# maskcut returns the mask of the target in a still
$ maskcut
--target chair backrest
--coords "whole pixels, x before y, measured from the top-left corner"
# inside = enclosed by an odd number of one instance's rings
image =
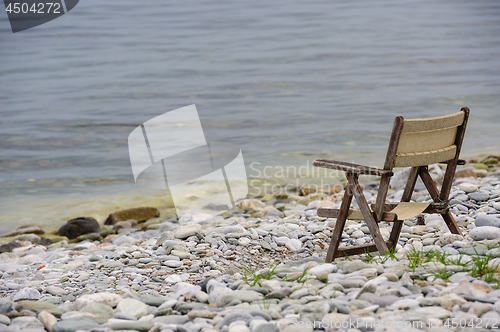
[[[466,107],[459,112],[449,115],[431,118],[421,119],[410,119],[406,120],[401,117],[396,118],[392,137],[389,150],[386,162],[385,168],[422,166],[457,159],[461,145],[469,111]],[[389,156],[392,150],[393,156]]]
[[[395,167],[417,167],[442,162],[447,162],[446,170],[440,195],[441,200],[447,200],[450,192],[455,172],[470,111],[467,107],[463,107],[460,112],[445,116],[423,119],[414,119],[406,120],[400,116],[395,118],[393,129],[384,166],[384,170],[391,170]],[[377,197],[375,212],[380,220],[390,181],[390,176],[382,176]]]

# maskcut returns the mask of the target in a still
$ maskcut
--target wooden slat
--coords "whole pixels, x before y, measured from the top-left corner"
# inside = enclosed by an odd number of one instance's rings
[[[384,252],[389,251],[384,241],[377,223],[372,214],[364,196],[361,188],[358,181],[357,176],[353,176],[350,181],[352,186],[353,194],[364,217],[365,222],[379,251]]]
[[[332,234],[330,243],[325,261],[329,264],[334,258],[341,240],[341,236],[343,232],[345,226],[345,222],[347,218],[347,214],[353,198],[352,189],[350,185],[348,185],[345,192],[341,205],[339,215]],[[345,175],[349,182],[353,175],[349,172]]]
[[[456,169],[457,164],[460,164],[460,160],[458,160],[460,154],[466,127],[467,126],[470,110],[466,106],[460,110],[464,113],[463,124],[458,128],[456,138],[455,144],[456,148],[456,154],[455,159],[449,162],[444,176],[443,183],[441,189],[440,198],[443,200],[447,200],[449,196],[451,189]]]
[[[456,113],[448,115],[438,117],[422,119],[410,119],[405,121],[403,128],[403,133],[417,132],[428,131],[441,130],[447,128],[460,126],[464,121],[464,112],[461,111]]]
[[[354,164],[345,162],[329,160],[322,159],[318,159],[313,162],[313,166],[326,168],[349,172],[356,174],[363,174],[380,176],[385,175],[393,175],[392,171]]]
[[[367,244],[363,245],[349,246],[347,247],[339,248],[336,253],[334,258],[349,256],[357,254],[361,254],[369,252],[373,252],[378,250],[375,244],[371,244],[365,245]],[[385,243],[388,248],[392,248],[394,244],[390,241],[386,241]],[[384,254],[382,251],[380,255]]]
[[[420,171],[419,173],[429,193],[434,200],[440,200],[440,193],[430,175],[427,167],[420,167]],[[452,216],[450,211],[445,212],[442,216],[448,227],[453,234],[458,234],[463,236],[460,230],[458,225]]]
[[[340,209],[326,208],[319,208],[317,211],[317,215],[324,218],[337,218],[339,214]],[[349,209],[348,216],[347,214],[347,219],[352,220],[364,220],[364,218],[360,210],[355,210]],[[396,213],[384,212],[380,221],[386,221],[390,222],[394,221],[397,217]]]

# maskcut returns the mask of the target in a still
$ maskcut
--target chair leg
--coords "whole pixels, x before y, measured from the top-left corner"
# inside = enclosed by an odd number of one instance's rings
[[[419,167],[412,167],[409,176],[401,201],[404,202],[409,202],[414,189],[419,172]],[[395,250],[403,224],[403,220],[396,220],[393,224],[389,240],[392,244],[393,248],[390,249]]]
[[[347,179],[352,183],[353,193],[358,205],[373,238],[378,250],[383,254],[389,251],[389,250],[381,234],[377,221],[375,220],[363,194],[360,186],[358,180],[357,175],[353,175],[351,179]]]
[[[419,173],[429,193],[435,202],[441,200],[439,191],[436,186],[429,173],[427,167],[420,167]],[[448,227],[453,234],[458,234],[463,236],[460,230],[458,225],[452,216],[450,211],[445,212],[447,213],[441,214]]]
[[[398,244],[398,241],[401,230],[403,225],[403,221],[401,220],[396,220],[393,224],[393,225],[389,239],[389,242],[391,242],[393,247],[394,248],[389,248],[391,249],[395,252],[396,245]]]
[[[352,200],[353,196],[349,179],[353,176],[349,172],[345,175],[348,179],[348,184],[346,188],[337,219],[333,232],[325,261],[329,263],[334,259],[340,243],[342,234]]]
[[[458,225],[454,219],[450,211],[446,212],[448,213],[442,214],[442,216],[448,227],[453,234],[458,234],[463,236],[463,235],[460,230]]]

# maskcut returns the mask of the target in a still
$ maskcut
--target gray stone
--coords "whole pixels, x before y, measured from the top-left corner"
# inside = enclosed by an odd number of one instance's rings
[[[149,305],[153,306],[158,307],[164,303],[164,299],[162,297],[147,295],[142,297],[141,296],[141,301],[146,304]]]
[[[10,331],[15,331],[27,329],[44,329],[44,326],[37,318],[29,316],[20,316],[22,317],[17,317],[11,320],[9,327]]]
[[[477,191],[478,189],[478,187],[473,184],[464,182],[465,183],[462,183],[458,186],[460,190],[461,190],[467,193],[471,193]]]
[[[37,289],[33,288],[28,287],[21,289],[13,298],[14,302],[26,300],[39,300],[41,296],[40,292]]]
[[[4,315],[0,314],[0,324],[2,324],[9,325],[11,321],[10,318]]]
[[[145,320],[147,321],[138,321],[124,322],[112,324],[111,327],[114,330],[130,330],[143,331],[147,331],[153,327],[154,323],[151,321]]]
[[[338,263],[337,266],[340,269],[346,274],[354,272],[360,270],[370,268],[376,268],[378,273],[383,273],[383,267],[378,265],[374,265],[365,263],[361,261],[344,261]]]
[[[482,320],[485,324],[484,328],[493,328],[494,326],[497,328],[499,327],[500,317],[499,313],[498,313],[495,311],[491,311],[484,313],[481,317]]]
[[[419,302],[417,300],[411,299],[401,299],[397,301],[386,307],[389,309],[392,310],[406,310],[416,308],[420,306]]]
[[[153,319],[154,324],[155,323],[159,323],[167,325],[173,324],[171,325],[180,325],[186,323],[189,319],[187,315],[169,315],[167,316],[158,316]]]
[[[189,237],[195,235],[195,233],[202,231],[202,226],[199,224],[195,223],[195,224],[188,225],[177,228],[174,232],[174,237],[180,239],[184,239]]]
[[[490,195],[486,192],[478,191],[479,192],[469,193],[468,196],[471,200],[480,201],[484,201],[488,200],[489,196]]]
[[[470,234],[471,238],[477,241],[488,239],[490,240],[500,238],[500,228],[492,226],[481,226],[483,227],[478,227],[473,229],[469,231],[469,236]]]
[[[243,302],[252,302],[261,300],[263,298],[262,294],[259,293],[255,291],[247,290],[243,290],[239,291],[234,291],[230,293],[224,297],[223,302],[226,304],[236,299],[238,299]]]
[[[99,327],[99,324],[95,321],[91,319],[84,317],[76,317],[60,321],[54,324],[52,328],[54,332],[73,332],[79,330],[87,330]]]
[[[239,321],[244,321],[248,326],[248,324],[253,317],[252,315],[245,313],[233,313],[229,314],[222,320],[220,324],[220,328],[222,328],[225,326],[229,326],[232,322]]]
[[[87,305],[83,307],[80,311],[92,314],[94,316],[94,320],[101,324],[105,323],[108,319],[112,318],[114,313],[112,308],[109,306],[104,304],[98,303],[93,303]]]
[[[0,314],[3,314],[8,312],[11,311],[13,303],[9,300],[4,298],[0,298]]]
[[[45,288],[45,291],[50,294],[56,296],[60,296],[67,295],[68,293],[67,291],[59,287],[55,286],[49,286]]]
[[[479,227],[485,226],[489,226],[500,227],[500,219],[490,215],[484,214],[478,214],[478,215],[475,220],[475,225]]]
[[[296,239],[289,239],[291,240],[287,242],[285,246],[292,252],[296,252],[300,250],[302,246],[302,242],[300,240]]]
[[[459,249],[459,252],[466,255],[482,255],[486,253],[489,249],[487,246],[481,245],[474,245],[476,246],[468,247],[467,247]],[[484,226],[486,227],[481,227],[479,228],[484,228],[489,226]]]
[[[203,303],[208,303],[208,294],[202,291],[198,291],[195,293],[195,297],[198,302]]]
[[[280,331],[279,328],[272,324],[261,324],[256,327],[256,328],[251,331],[254,332],[278,332]]]
[[[125,298],[120,301],[117,306],[117,310],[118,312],[133,316],[137,318],[137,319],[148,314],[147,305],[144,303],[138,300],[130,298]]]
[[[21,301],[17,303],[15,307],[17,311],[25,310],[29,310],[35,312],[35,313],[39,313],[43,311],[46,311],[54,315],[59,317],[63,314],[63,310],[58,307],[54,304],[48,302],[42,301]]]
[[[345,288],[360,288],[364,286],[366,282],[363,279],[359,278],[348,278],[350,279],[340,280],[337,282]]]
[[[174,260],[166,260],[168,261],[163,261],[162,264],[169,267],[173,268],[177,268],[182,266],[183,264],[183,262]]]

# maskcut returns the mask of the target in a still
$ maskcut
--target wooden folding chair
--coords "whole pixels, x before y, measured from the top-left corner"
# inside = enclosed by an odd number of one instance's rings
[[[317,209],[318,216],[329,218],[337,218],[325,262],[331,262],[334,258],[375,251],[384,254],[390,250],[395,250],[404,220],[409,219],[421,213],[440,213],[452,233],[461,235],[461,231],[449,210],[448,199],[457,165],[466,163],[458,159],[470,110],[465,106],[460,112],[445,116],[423,119],[416,119],[406,120],[400,116],[395,118],[393,129],[383,170],[375,168],[338,161],[320,159],[313,162],[314,166],[344,171],[348,182],[341,205],[340,209],[324,208]],[[365,220],[375,244],[360,245],[338,248],[345,225],[346,219],[359,220]],[[400,203],[386,203],[386,197],[394,167],[412,167],[402,198]],[[373,175],[381,177],[376,202],[370,208],[364,196],[358,180],[359,175]],[[430,203],[414,203],[410,201],[418,175],[420,176],[434,202]],[[443,163],[447,164],[441,191],[437,188],[428,171],[428,164]],[[380,221],[394,222],[388,241],[384,241],[378,225]],[[353,196],[358,204],[360,210],[349,210]]]

